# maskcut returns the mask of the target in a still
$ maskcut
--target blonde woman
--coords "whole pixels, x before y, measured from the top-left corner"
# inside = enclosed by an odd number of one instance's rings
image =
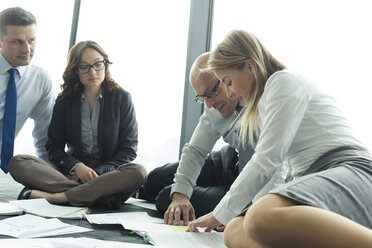
[[[220,81],[227,85],[229,92],[235,93],[247,108],[241,126],[240,137],[244,144],[245,140],[253,141],[252,137],[257,136],[256,152],[235,181],[226,195],[211,213],[201,217],[190,224],[190,231],[197,231],[196,227],[207,227],[207,231],[228,223],[225,229],[224,238],[227,247],[282,247],[321,248],[372,247],[372,199],[369,194],[372,190],[372,158],[362,143],[353,136],[352,131],[333,99],[303,77],[289,70],[271,55],[255,36],[245,31],[237,30],[229,33],[223,41],[212,53],[208,63],[208,70],[212,70]],[[239,216],[240,212],[259,190],[268,182],[274,171],[285,163],[289,164],[296,179],[272,190],[253,204],[247,211]]]

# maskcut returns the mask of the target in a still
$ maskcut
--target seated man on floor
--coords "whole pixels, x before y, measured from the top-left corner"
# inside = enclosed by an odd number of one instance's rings
[[[190,82],[197,95],[193,100],[206,105],[205,111],[192,135],[190,142],[183,147],[180,162],[170,163],[155,169],[149,173],[147,181],[140,190],[137,197],[155,203],[159,213],[164,214],[164,223],[179,225],[182,217],[185,224],[194,219],[212,211],[226,193],[237,176],[254,153],[253,148],[247,143],[244,147],[239,142],[239,118],[242,107],[237,96],[228,93],[225,85],[220,83],[213,73],[203,71],[209,58],[209,52],[198,57],[191,68],[190,77]],[[228,145],[217,151],[211,151],[221,136]],[[272,188],[275,183],[283,181],[281,172],[278,172],[268,187]]]

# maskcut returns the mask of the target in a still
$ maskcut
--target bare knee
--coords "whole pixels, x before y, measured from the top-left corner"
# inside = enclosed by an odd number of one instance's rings
[[[245,217],[243,226],[246,234],[247,235],[253,239],[253,240],[258,241],[267,234],[267,228],[269,219],[270,211],[271,210],[263,210],[258,208],[254,208],[252,204],[250,211],[249,209]]]
[[[243,217],[239,217],[235,218],[228,223],[224,231],[224,237],[223,235],[225,245],[229,248],[236,247],[240,247],[236,245],[237,239],[236,237],[240,236],[241,237],[243,236],[238,234],[243,233],[244,233],[243,226]]]
[[[277,233],[275,228],[282,228],[283,224],[280,223],[283,218],[284,211],[282,210],[286,207],[291,206],[295,204],[283,197],[276,195],[267,195],[250,207],[244,219],[243,228],[247,235],[258,243],[265,242],[263,243],[270,242],[273,233]]]
[[[256,242],[248,236],[246,231],[244,229],[244,217],[238,217],[229,222],[229,223],[226,227],[224,233],[224,241],[225,245],[229,248],[264,248],[260,244]]]

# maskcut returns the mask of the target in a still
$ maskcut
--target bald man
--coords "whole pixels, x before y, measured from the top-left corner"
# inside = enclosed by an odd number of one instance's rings
[[[149,173],[147,181],[140,191],[138,197],[155,203],[159,212],[164,215],[164,223],[179,225],[182,218],[185,224],[198,217],[211,212],[226,193],[237,176],[254,152],[248,143],[243,147],[239,141],[239,119],[242,107],[235,95],[228,95],[226,87],[211,72],[203,71],[209,58],[209,52],[199,56],[194,62],[190,72],[190,82],[196,93],[195,101],[205,105],[205,110],[198,123],[189,142],[183,147],[180,161],[159,167]],[[228,145],[217,151],[211,151],[221,136]]]

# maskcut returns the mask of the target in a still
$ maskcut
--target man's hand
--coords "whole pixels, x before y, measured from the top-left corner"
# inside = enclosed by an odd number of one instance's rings
[[[74,171],[82,183],[86,183],[95,178],[99,176],[98,175],[94,170],[82,163],[80,163],[75,167]]]
[[[80,183],[82,183],[79,178],[76,174],[69,176],[70,181],[71,180],[74,180]]]
[[[179,225],[180,223],[181,215],[183,218],[183,223],[184,225],[188,225],[189,221],[195,220],[195,214],[194,209],[187,196],[183,194],[179,193],[173,193],[172,198],[173,199],[167,210],[164,215],[164,223],[166,224],[170,224]]]
[[[215,218],[212,212],[200,217],[189,224],[189,229],[186,231],[193,232],[198,232],[200,231],[196,228],[198,227],[205,228],[204,232],[210,232],[214,229],[216,228],[219,230],[224,230],[224,226]]]

